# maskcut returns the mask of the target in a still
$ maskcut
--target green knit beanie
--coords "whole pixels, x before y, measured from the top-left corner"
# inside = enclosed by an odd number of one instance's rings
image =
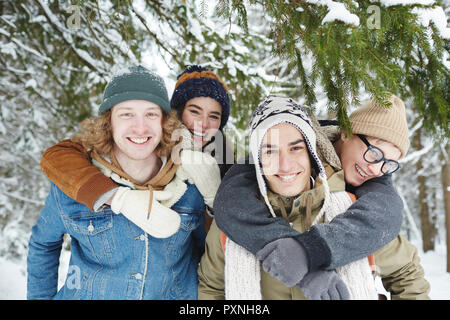
[[[136,66],[131,66],[124,71],[115,75],[113,79],[109,82],[105,89],[103,97],[103,101],[99,108],[98,114],[102,114],[121,102],[129,100],[145,100],[156,104],[161,107],[164,112],[169,113],[171,110],[165,84],[163,78],[140,65]]]

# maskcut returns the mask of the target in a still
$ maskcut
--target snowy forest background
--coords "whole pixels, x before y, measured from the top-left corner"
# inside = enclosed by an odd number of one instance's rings
[[[355,12],[371,3],[379,7],[381,16],[399,9],[399,17],[406,15],[426,35],[429,42],[420,44],[437,53],[435,69],[415,67],[416,72],[402,87],[391,89],[406,102],[410,132],[411,147],[407,156],[401,160],[402,167],[394,176],[396,186],[405,203],[403,233],[418,247],[428,280],[431,284],[431,298],[450,299],[450,211],[450,157],[448,117],[449,113],[449,27],[450,0],[442,2],[430,0],[335,1],[260,1],[104,0],[100,1],[0,0],[0,299],[24,299],[26,290],[26,259],[29,236],[49,190],[49,182],[40,170],[39,163],[43,151],[53,144],[70,136],[77,128],[80,121],[96,112],[105,85],[113,73],[128,64],[141,63],[163,76],[171,95],[177,76],[187,64],[201,64],[212,68],[226,81],[232,96],[232,115],[225,133],[236,142],[239,157],[244,155],[249,117],[260,100],[269,93],[283,93],[313,107],[318,119],[337,118],[345,125],[341,107],[349,113],[380,88],[377,82],[355,80],[347,89],[353,95],[340,97],[341,90],[329,86],[322,69],[313,60],[321,55],[309,50],[307,42],[297,41],[292,52],[288,50],[288,30],[284,39],[279,36],[280,19],[274,10],[282,5],[291,6],[293,14],[304,14],[304,10],[314,10],[324,20],[306,21],[305,28],[331,26],[337,29],[368,28]],[[419,108],[415,92],[428,90],[421,99],[435,95],[441,110]],[[408,48],[405,42],[392,42],[392,47],[402,47],[416,53],[418,61],[431,61],[430,56],[422,57],[418,42],[410,42],[415,46]],[[371,73],[379,75],[373,62],[384,58],[373,55],[363,62]],[[433,93],[436,78],[427,85],[427,76],[441,74],[441,91]],[[396,64],[391,61],[388,70],[394,70]],[[407,70],[400,58],[399,68]],[[290,26],[290,22],[285,20],[284,27]],[[384,87],[390,85],[388,76]]]

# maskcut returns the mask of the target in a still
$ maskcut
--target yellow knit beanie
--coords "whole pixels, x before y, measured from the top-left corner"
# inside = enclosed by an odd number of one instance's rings
[[[350,114],[349,118],[353,134],[361,134],[384,140],[393,144],[401,150],[401,157],[405,156],[408,150],[410,144],[408,128],[406,118],[405,106],[402,100],[393,94],[387,100],[391,102],[391,106],[387,107],[377,105],[373,99],[366,102],[367,103]]]

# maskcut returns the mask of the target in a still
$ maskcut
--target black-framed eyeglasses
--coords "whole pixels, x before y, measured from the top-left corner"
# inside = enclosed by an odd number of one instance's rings
[[[391,174],[398,170],[401,167],[397,161],[393,160],[386,159],[382,150],[375,146],[369,143],[364,135],[356,134],[364,143],[368,147],[363,156],[365,161],[371,164],[380,163],[378,162],[384,161],[380,171],[384,174]]]

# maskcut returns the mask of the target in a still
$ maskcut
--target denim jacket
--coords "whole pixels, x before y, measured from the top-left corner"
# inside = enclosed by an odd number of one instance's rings
[[[27,299],[197,299],[197,269],[200,258],[203,253],[206,234],[204,226],[204,214],[205,207],[203,198],[195,186],[186,182],[188,187],[183,195],[171,208],[181,215],[181,225],[179,231],[169,238],[161,239],[152,237],[120,214],[114,214],[108,205],[96,212],[70,198],[52,183],[46,204],[32,230],[27,261],[28,280],[27,287]],[[71,255],[69,269],[64,286],[57,292],[59,260],[64,234],[71,235]]]

